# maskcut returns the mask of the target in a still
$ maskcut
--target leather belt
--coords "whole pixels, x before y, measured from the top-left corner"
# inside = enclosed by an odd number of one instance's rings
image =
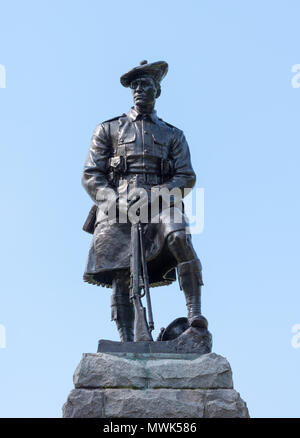
[[[159,175],[150,173],[144,174],[137,174],[129,173],[125,175],[120,175],[117,182],[122,182],[120,181],[125,180],[130,184],[140,184],[155,185],[162,184],[163,182],[163,178]]]
[[[118,156],[116,157],[112,157],[108,159],[109,170],[120,175],[130,173],[137,173],[136,168],[137,164],[140,165],[143,163],[144,159],[149,160],[154,164],[155,168],[148,171],[147,170],[147,174],[152,174],[164,176],[171,176],[172,170],[172,164],[170,160],[157,157],[153,156],[128,156],[130,157],[122,156]],[[141,168],[141,174],[143,171]]]

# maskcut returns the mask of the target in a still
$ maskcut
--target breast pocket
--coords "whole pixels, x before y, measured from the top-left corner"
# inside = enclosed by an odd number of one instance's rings
[[[153,142],[153,154],[161,158],[167,158],[169,154],[169,140],[167,136],[166,135],[156,134],[152,134]]]
[[[136,138],[136,133],[134,132],[130,132],[125,135],[119,137],[118,141],[117,150],[117,155],[122,156],[130,155],[134,153]]]

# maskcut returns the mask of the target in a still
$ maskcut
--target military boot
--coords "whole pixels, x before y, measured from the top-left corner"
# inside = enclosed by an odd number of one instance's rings
[[[208,324],[206,318],[201,315],[201,285],[203,285],[202,278],[202,269],[201,264],[199,259],[195,259],[185,262],[179,263],[177,267],[180,287],[183,291],[185,295],[187,310],[188,308],[188,321],[190,326],[195,327],[203,328],[207,328]]]

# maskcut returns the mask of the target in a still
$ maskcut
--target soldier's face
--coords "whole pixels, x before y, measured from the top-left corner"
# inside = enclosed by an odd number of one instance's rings
[[[133,97],[135,105],[140,106],[146,106],[154,104],[157,90],[154,82],[152,78],[148,77],[139,78],[131,82],[130,86],[132,90]]]

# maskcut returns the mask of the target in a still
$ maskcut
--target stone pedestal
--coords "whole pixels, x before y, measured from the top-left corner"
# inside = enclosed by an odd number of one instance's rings
[[[63,417],[100,418],[248,418],[249,414],[246,404],[233,388],[232,373],[229,363],[225,358],[214,353],[202,354],[187,353],[183,354],[151,353],[98,353],[94,354],[84,354],[74,374],[74,387],[63,407]]]

